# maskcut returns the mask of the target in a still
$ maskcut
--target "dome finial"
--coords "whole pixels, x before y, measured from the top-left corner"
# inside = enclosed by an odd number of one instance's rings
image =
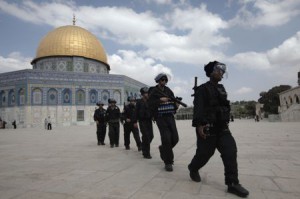
[[[77,25],[75,24],[76,22],[75,13],[74,15],[73,13],[73,25]]]

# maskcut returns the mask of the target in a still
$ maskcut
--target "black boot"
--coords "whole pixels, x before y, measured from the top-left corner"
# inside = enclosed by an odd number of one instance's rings
[[[244,198],[248,196],[249,195],[249,191],[247,190],[243,187],[242,186],[241,184],[230,184],[232,185],[228,185],[228,192]]]
[[[145,159],[152,159],[152,156],[150,155],[143,155]]]
[[[198,171],[193,171],[190,169],[190,165],[188,165],[188,168],[190,172],[190,177],[193,181],[197,182],[201,182],[201,178]]]
[[[165,164],[165,170],[169,172],[172,172],[173,171],[173,167],[172,164]]]

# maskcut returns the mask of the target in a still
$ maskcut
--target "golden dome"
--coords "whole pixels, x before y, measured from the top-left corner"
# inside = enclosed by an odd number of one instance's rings
[[[63,26],[55,29],[47,34],[41,41],[36,52],[36,56],[32,62],[33,64],[37,60],[44,57],[63,56],[78,56],[96,60],[105,63],[107,66],[107,57],[104,49],[102,45],[96,37],[88,31],[80,27],[73,25],[69,25],[67,26]]]

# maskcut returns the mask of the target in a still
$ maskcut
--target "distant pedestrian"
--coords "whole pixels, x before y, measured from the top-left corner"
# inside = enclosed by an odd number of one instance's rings
[[[3,129],[7,128],[6,127],[7,122],[3,120],[2,123]]]
[[[47,123],[47,128],[48,130],[52,130],[52,125],[50,116],[48,116]]]
[[[17,128],[16,121],[15,119],[12,123],[12,124],[15,130]]]

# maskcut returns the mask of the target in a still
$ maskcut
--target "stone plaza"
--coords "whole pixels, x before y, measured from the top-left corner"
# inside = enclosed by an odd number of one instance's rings
[[[84,126],[57,127],[50,131],[40,128],[0,129],[0,199],[123,199],[127,198],[134,199],[192,199],[197,198],[210,199],[237,198],[237,196],[227,193],[224,183],[223,166],[218,150],[206,166],[199,171],[203,181],[197,184],[190,179],[187,166],[194,155],[196,148],[196,142],[194,130],[191,126],[191,120],[177,121],[180,140],[174,150],[175,155],[174,172],[168,172],[164,171],[164,165],[159,156],[160,135],[154,123],[154,139],[151,147],[152,159],[143,159],[142,154],[137,149],[133,137],[131,137],[131,150],[125,150],[123,143],[123,130],[121,125],[120,140],[120,148],[109,148],[108,137],[106,135],[106,146],[97,146],[96,125]],[[239,177],[241,184],[249,190],[250,194],[247,198],[260,199],[300,199],[300,122],[254,122],[254,120],[236,120],[230,124],[230,128],[236,140],[238,148]]]

